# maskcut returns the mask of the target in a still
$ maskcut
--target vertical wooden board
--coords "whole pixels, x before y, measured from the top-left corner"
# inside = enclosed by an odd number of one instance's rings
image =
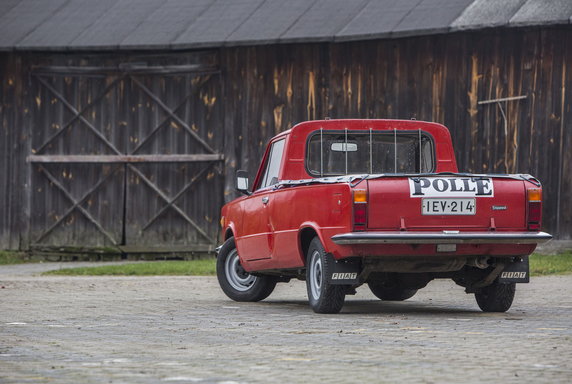
[[[433,86],[433,74],[435,69],[434,56],[432,55],[433,51],[432,47],[436,45],[440,46],[442,43],[439,38],[434,39],[428,38],[424,38],[419,41],[420,45],[418,53],[419,65],[419,80],[418,80],[415,94],[417,107],[413,117],[419,120],[430,121],[434,121],[433,114],[433,106],[436,102],[433,98],[433,94],[432,90]]]
[[[562,49],[561,63],[562,67],[561,102],[561,132],[560,145],[562,150],[560,160],[560,171],[559,206],[556,212],[559,218],[556,229],[554,233],[559,238],[565,240],[572,240],[572,151],[568,150],[572,147],[572,69],[569,64],[572,63],[572,49],[568,43]],[[572,34],[569,30],[565,30],[560,33],[562,41],[569,41]]]
[[[570,63],[567,61],[570,49],[566,37],[566,29],[556,29],[551,33],[555,36],[554,45],[552,78],[550,86],[552,90],[552,105],[550,113],[550,124],[554,130],[553,136],[550,141],[552,153],[558,153],[551,160],[552,183],[554,190],[552,196],[554,200],[552,207],[552,221],[545,224],[551,227],[553,232],[564,235],[563,228],[569,228],[570,220],[567,216],[570,211],[569,197],[572,190],[564,188],[571,185],[564,180],[572,177],[569,171],[569,166],[566,162],[570,160],[566,144],[569,143],[570,129],[566,130],[570,107],[567,103],[567,86],[570,68]],[[572,234],[568,232],[568,239]]]
[[[468,119],[469,113],[468,108],[470,104],[469,91],[475,63],[472,58],[470,45],[475,43],[464,34],[448,38],[444,43],[445,47],[444,57],[440,58],[444,63],[443,86],[442,99],[444,123],[451,130],[458,166],[461,171],[470,171],[474,165],[471,148],[473,132],[478,128],[470,124]]]
[[[240,119],[240,110],[239,105],[242,98],[241,91],[237,82],[235,74],[239,66],[238,59],[237,48],[221,49],[221,57],[222,67],[225,68],[221,75],[223,87],[222,90],[222,96],[224,100],[224,117],[223,128],[225,133],[230,132],[224,141],[224,147],[223,151],[225,155],[224,166],[224,201],[227,202],[237,197],[238,193],[234,189],[234,179],[236,170],[245,166],[238,161],[241,157],[240,149],[241,143],[244,139],[244,133],[241,127],[238,123]]]
[[[543,226],[551,230],[555,229],[557,211],[559,164],[557,156],[559,147],[558,142],[560,129],[560,125],[555,117],[561,107],[555,105],[555,96],[554,78],[561,75],[555,68],[555,61],[558,57],[557,44],[553,38],[553,34],[542,31],[541,36],[541,53],[539,71],[539,80],[537,88],[538,101],[536,112],[534,137],[536,150],[533,155],[537,160],[537,171],[536,175],[543,183],[544,212],[549,213],[544,215]],[[546,156],[547,153],[556,154],[552,156]],[[558,85],[556,91],[561,90]]]
[[[0,170],[0,249],[7,248],[11,231],[8,218],[10,201],[9,200],[10,171],[13,166],[10,160],[9,146],[10,136],[10,121],[8,105],[6,100],[10,98],[8,91],[10,84],[8,72],[8,55],[3,52],[0,56],[0,70],[4,75],[0,84],[0,160],[1,158]]]
[[[12,173],[15,166],[13,160],[12,141],[14,140],[15,112],[15,82],[18,81],[11,70],[10,62],[12,58],[5,52],[0,55],[0,71],[4,74],[1,78],[0,89],[0,157],[1,161],[0,170],[0,249],[10,248],[10,242],[11,234],[13,230],[11,216],[12,213],[11,208],[12,202],[11,198],[13,182],[12,177]]]
[[[329,117],[334,118],[343,118],[346,112],[344,108],[344,101],[345,99],[343,91],[344,75],[347,65],[345,62],[344,49],[345,45],[337,44],[330,46],[330,55],[329,86],[329,102],[328,109]]]
[[[417,118],[419,109],[419,100],[418,93],[419,85],[422,75],[421,62],[419,62],[420,56],[419,48],[421,44],[422,38],[413,38],[403,43],[403,54],[402,69],[400,83],[399,104],[400,108],[398,114],[399,118],[406,119]]]
[[[395,83],[393,79],[392,67],[395,48],[395,43],[388,41],[380,41],[377,45],[375,56],[369,64],[370,72],[374,74],[374,81],[371,82],[375,84],[374,92],[375,98],[374,117],[379,118],[391,118],[394,112],[395,94],[393,87]]]
[[[361,117],[368,118],[378,118],[378,114],[379,94],[377,90],[378,83],[375,80],[379,71],[381,77],[384,70],[376,61],[379,44],[378,42],[365,42],[359,47],[364,51],[363,72],[361,79],[361,110],[360,108]]]
[[[431,91],[431,98],[432,102],[430,106],[431,110],[431,116],[430,121],[434,121],[443,124],[445,123],[444,107],[446,106],[444,98],[445,86],[444,76],[447,70],[447,63],[445,59],[446,49],[446,37],[441,37],[430,46],[428,54],[431,58],[433,72],[432,74],[430,87]],[[452,139],[456,139],[454,135]]]
[[[1,218],[0,223],[0,249],[18,249],[26,246],[26,236],[28,228],[28,223],[26,201],[27,179],[29,174],[25,161],[29,133],[27,127],[23,126],[28,110],[24,102],[27,89],[24,63],[20,55],[12,53],[3,53],[0,57],[0,70],[2,74],[0,78],[0,136],[2,153],[0,157],[2,161],[2,175],[0,175],[0,183],[2,183],[0,194],[2,201],[0,205]]]
[[[520,94],[528,96],[525,101],[519,102],[518,123],[519,136],[518,159],[518,172],[527,173],[534,173],[533,169],[535,160],[532,156],[532,137],[531,132],[534,123],[533,119],[536,102],[535,87],[537,71],[539,51],[539,35],[538,31],[527,31],[521,35],[518,41],[518,46],[520,50],[521,61],[514,64],[520,67],[520,78],[519,82]]]
[[[403,53],[402,45],[398,42],[392,42],[391,47],[391,61],[389,65],[388,71],[389,83],[387,88],[392,96],[387,110],[388,118],[400,118],[401,109],[400,108],[400,96],[401,90],[400,85],[403,71],[402,69],[404,57],[402,59]]]

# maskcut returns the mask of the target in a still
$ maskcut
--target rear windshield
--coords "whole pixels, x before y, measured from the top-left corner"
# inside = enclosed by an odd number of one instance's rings
[[[306,167],[310,175],[319,177],[351,174],[404,173],[425,173],[434,171],[434,144],[430,135],[422,131],[386,131],[382,132],[366,131],[327,131],[319,130],[310,135],[307,146],[306,159]]]

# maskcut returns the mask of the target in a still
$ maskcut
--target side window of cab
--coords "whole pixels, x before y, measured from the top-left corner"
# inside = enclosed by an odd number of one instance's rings
[[[281,139],[273,143],[271,146],[268,158],[261,180],[260,184],[257,189],[264,188],[276,184],[278,181],[279,172],[281,167],[281,162],[284,149],[285,139]]]

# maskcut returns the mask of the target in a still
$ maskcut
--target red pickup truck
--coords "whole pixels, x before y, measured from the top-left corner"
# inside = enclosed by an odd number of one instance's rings
[[[538,179],[526,174],[470,174],[458,172],[449,131],[442,125],[428,122],[393,120],[325,120],[304,122],[274,137],[270,142],[251,189],[247,173],[237,171],[236,188],[246,195],[225,205],[222,209],[221,221],[224,244],[217,250],[217,275],[221,288],[228,297],[237,301],[259,301],[269,296],[278,282],[285,282],[293,278],[305,280],[311,309],[319,313],[335,313],[340,312],[347,294],[354,294],[359,286],[366,284],[380,300],[406,300],[435,278],[450,278],[474,295],[482,311],[503,312],[510,308],[515,294],[515,283],[529,282],[528,257],[538,244],[550,240],[552,236],[541,231],[542,189]]]

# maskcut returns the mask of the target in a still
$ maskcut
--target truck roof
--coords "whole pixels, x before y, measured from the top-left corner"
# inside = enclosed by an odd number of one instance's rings
[[[305,121],[296,125],[289,130],[281,133],[277,137],[290,134],[294,134],[307,135],[308,133],[321,128],[331,130],[369,130],[370,128],[373,130],[423,130],[433,135],[436,139],[444,136],[450,140],[450,134],[448,129],[441,124],[417,120],[381,119],[326,119],[324,120]]]

